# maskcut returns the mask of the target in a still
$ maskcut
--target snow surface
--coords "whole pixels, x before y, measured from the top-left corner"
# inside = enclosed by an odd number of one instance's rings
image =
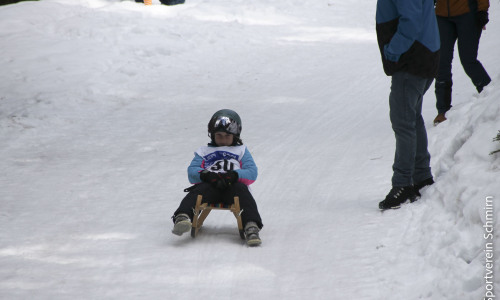
[[[491,196],[497,207],[493,218],[499,223],[500,157],[488,154],[500,147],[493,139],[500,127],[500,1],[491,1],[490,21],[481,41],[480,58],[494,81],[479,95],[454,56],[454,106],[444,124],[431,126],[436,113],[433,89],[426,94],[424,108],[436,184],[426,189],[420,201],[393,211],[379,212],[378,203],[389,191],[395,142],[388,115],[389,78],[383,72],[375,36],[375,0],[275,0],[187,0],[186,4],[168,8],[157,1],[149,7],[131,1],[77,0],[45,0],[0,6],[0,299],[262,299],[482,299],[486,291],[486,197]],[[261,232],[263,243],[260,248],[248,248],[239,237],[234,217],[228,212],[212,212],[197,238],[171,235],[171,217],[189,185],[185,171],[197,147],[207,142],[206,125],[212,113],[221,108],[235,109],[243,118],[243,136],[259,167],[259,177],[253,188],[265,226]],[[495,282],[500,282],[500,231],[496,224],[494,259]]]

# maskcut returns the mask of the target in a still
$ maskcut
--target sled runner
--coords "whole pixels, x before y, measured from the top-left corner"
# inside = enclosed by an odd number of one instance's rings
[[[193,218],[192,223],[191,235],[194,239],[202,226],[204,221],[208,215],[212,210],[228,210],[232,212],[237,220],[237,224],[240,236],[243,239],[245,239],[244,231],[242,223],[241,214],[242,210],[240,208],[239,197],[234,197],[234,204],[229,205],[222,203],[209,204],[207,203],[202,203],[202,195],[198,195]]]

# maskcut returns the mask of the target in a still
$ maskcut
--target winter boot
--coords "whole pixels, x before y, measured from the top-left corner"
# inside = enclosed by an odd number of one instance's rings
[[[416,199],[416,197],[413,186],[407,186],[405,187],[393,187],[389,193],[384,200],[379,203],[379,209],[383,210],[390,209],[396,209],[401,207],[401,204],[405,203],[408,200],[413,203]]]
[[[437,126],[440,122],[441,123],[448,119],[445,117],[445,113],[439,113],[435,118],[433,124],[435,125],[433,126]]]
[[[488,75],[487,77],[488,77],[485,83],[478,83],[480,84],[476,85],[476,88],[479,94],[480,93],[483,91],[484,87],[488,85],[491,81],[491,80]]]
[[[186,214],[180,214],[174,217],[175,223],[174,227],[172,231],[173,234],[180,236],[185,233],[190,231],[192,227],[192,224],[190,219],[188,215]]]
[[[258,234],[260,230],[255,222],[249,222],[245,225],[245,229],[244,229],[246,241],[248,246],[257,246],[261,245],[262,242]]]
[[[435,84],[436,106],[437,111],[438,109],[438,114],[434,120],[434,126],[446,120],[445,113],[452,108],[451,104],[452,100],[452,89],[453,81],[442,81],[436,80]]]
[[[420,190],[426,186],[430,186],[430,185],[434,184],[434,182],[433,177],[429,177],[431,178],[426,179],[421,182],[415,184],[414,187],[415,194],[417,197],[421,197]]]

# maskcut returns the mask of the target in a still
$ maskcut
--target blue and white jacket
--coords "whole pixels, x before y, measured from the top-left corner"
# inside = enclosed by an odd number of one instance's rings
[[[403,71],[426,78],[432,78],[436,77],[439,61],[440,38],[434,8],[434,0],[378,0],[377,4],[376,19],[376,25],[377,37],[385,73],[390,76],[399,71]]]
[[[208,145],[200,147],[195,153],[195,155],[191,163],[188,168],[188,176],[190,183],[194,184],[201,183],[200,172],[204,170],[208,170],[214,172],[226,172],[232,170],[238,173],[238,181],[248,185],[252,184],[257,178],[258,170],[252,156],[245,145],[231,146],[226,146],[220,147]]]

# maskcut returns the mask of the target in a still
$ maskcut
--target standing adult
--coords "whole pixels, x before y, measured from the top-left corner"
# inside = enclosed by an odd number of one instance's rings
[[[430,155],[427,148],[427,134],[423,118],[421,114],[423,97],[437,73],[440,45],[438,28],[434,8],[434,0],[377,0],[376,31],[383,64],[384,71],[388,76],[392,76],[391,89],[389,97],[390,117],[396,140],[396,147],[393,168],[392,187],[385,199],[379,203],[379,209],[399,208],[401,204],[408,200],[412,202],[416,200],[421,188],[434,183],[430,165]]]
[[[451,108],[452,96],[452,63],[455,43],[458,41],[458,50],[461,63],[466,73],[471,80],[479,93],[492,81],[482,64],[477,60],[479,43],[482,31],[489,20],[488,16],[489,0],[436,0],[436,11],[441,43],[441,55],[439,67],[435,85],[436,103],[438,114],[433,122],[436,125],[446,120],[445,113]]]

